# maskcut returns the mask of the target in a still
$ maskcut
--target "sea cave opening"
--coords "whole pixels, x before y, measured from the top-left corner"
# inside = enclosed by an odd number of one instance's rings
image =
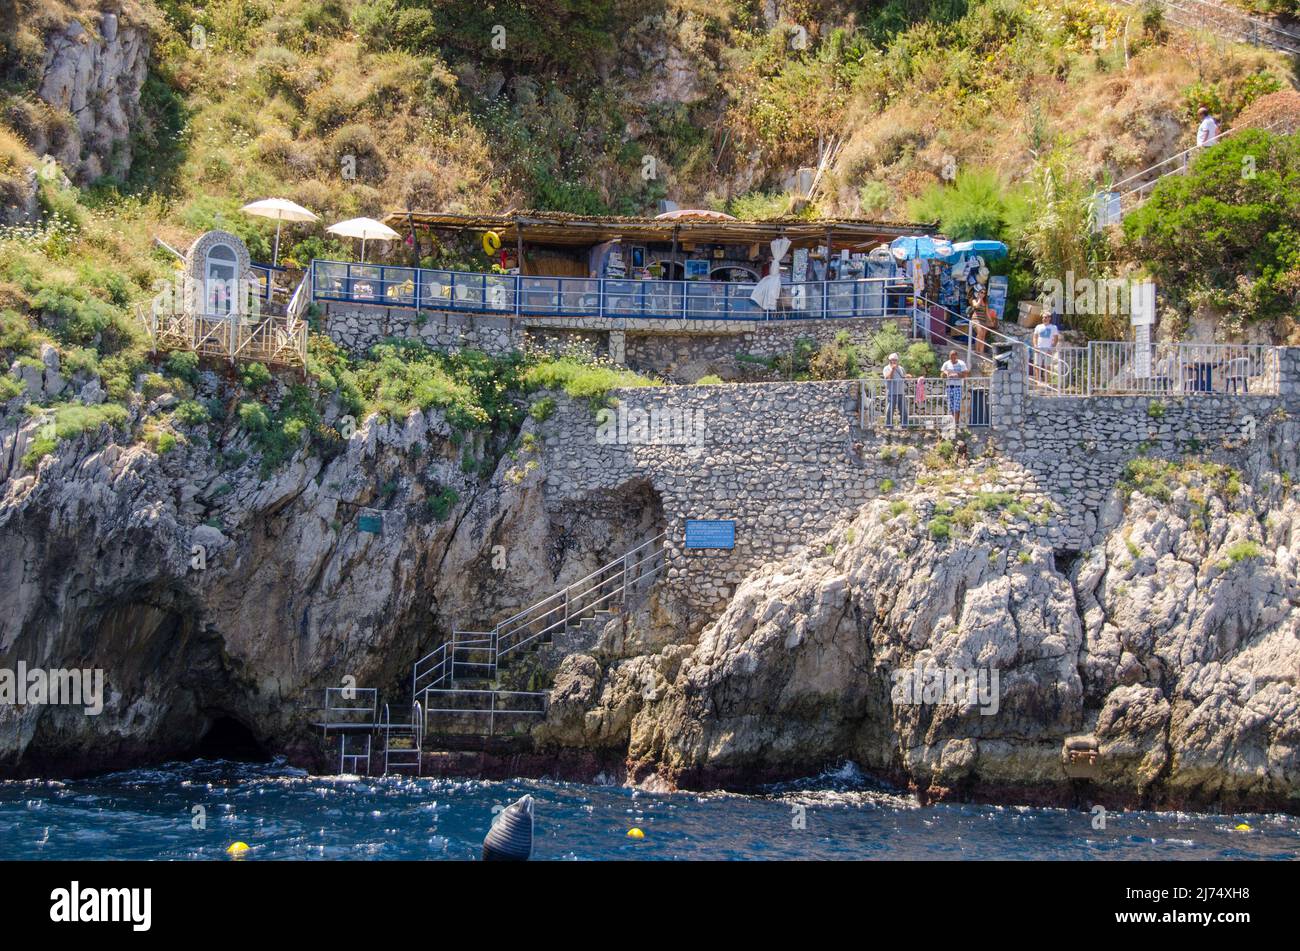
[[[206,759],[221,759],[248,762],[268,762],[271,758],[246,724],[228,715],[218,715],[212,720],[197,745],[194,755]]]

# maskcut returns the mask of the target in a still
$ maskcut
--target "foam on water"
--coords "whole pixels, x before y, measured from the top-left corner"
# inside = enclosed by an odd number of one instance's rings
[[[851,763],[809,779],[772,786],[756,794],[657,792],[614,785],[608,776],[592,785],[543,780],[486,781],[473,779],[313,776],[281,764],[257,765],[200,761],[127,771],[75,782],[30,780],[0,783],[0,859],[225,859],[225,846],[239,839],[253,847],[249,859],[476,859],[494,810],[527,793],[535,798],[537,859],[861,859],[876,858],[1089,859],[1300,858],[1300,820],[1286,815],[1215,816],[1186,813],[1110,812],[1104,830],[1094,829],[1090,812],[961,804],[921,807],[914,798],[870,781]],[[194,806],[202,806],[206,822],[194,829]],[[644,840],[626,837],[632,825],[645,830]]]

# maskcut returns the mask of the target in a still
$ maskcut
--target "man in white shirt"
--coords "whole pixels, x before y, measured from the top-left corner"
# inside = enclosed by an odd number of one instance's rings
[[[1198,129],[1196,143],[1198,147],[1206,147],[1214,145],[1217,139],[1219,129],[1217,122],[1206,106],[1201,106],[1198,111],[1200,122]]]
[[[1045,312],[1039,325],[1035,327],[1032,334],[1033,352],[1033,366],[1034,376],[1045,383],[1049,377],[1055,350],[1059,342],[1060,332],[1053,322],[1051,314]]]
[[[940,374],[944,378],[948,409],[953,417],[955,425],[959,425],[963,392],[963,381],[969,372],[967,365],[960,358],[958,351],[954,349],[950,351],[949,358],[940,369]]]

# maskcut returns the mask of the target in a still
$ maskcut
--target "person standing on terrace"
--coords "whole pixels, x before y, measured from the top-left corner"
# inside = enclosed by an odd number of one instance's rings
[[[960,416],[964,385],[963,381],[969,374],[969,370],[965,362],[961,360],[957,349],[950,350],[948,361],[944,363],[940,369],[941,376],[944,377],[948,411],[952,414],[955,425],[960,425]]]
[[[907,375],[900,363],[900,355],[895,352],[888,355],[888,362],[882,373],[885,382],[887,402],[886,427],[892,427],[895,413],[897,411],[901,426],[905,428],[908,424],[906,393],[906,383]]]
[[[1033,348],[1033,373],[1035,378],[1042,382],[1048,382],[1055,351],[1059,342],[1060,332],[1053,322],[1051,313],[1044,312],[1040,324],[1034,328],[1032,336]]]
[[[986,292],[982,289],[975,292],[972,301],[969,317],[970,324],[974,334],[975,342],[975,352],[983,357],[986,351],[986,339],[989,331],[996,328],[997,320],[997,314],[995,310],[987,305]]]

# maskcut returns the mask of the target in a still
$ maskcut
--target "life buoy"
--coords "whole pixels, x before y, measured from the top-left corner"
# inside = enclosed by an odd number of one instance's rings
[[[482,241],[482,246],[485,253],[490,256],[500,250],[502,242],[500,237],[495,231],[487,231],[483,234]]]

